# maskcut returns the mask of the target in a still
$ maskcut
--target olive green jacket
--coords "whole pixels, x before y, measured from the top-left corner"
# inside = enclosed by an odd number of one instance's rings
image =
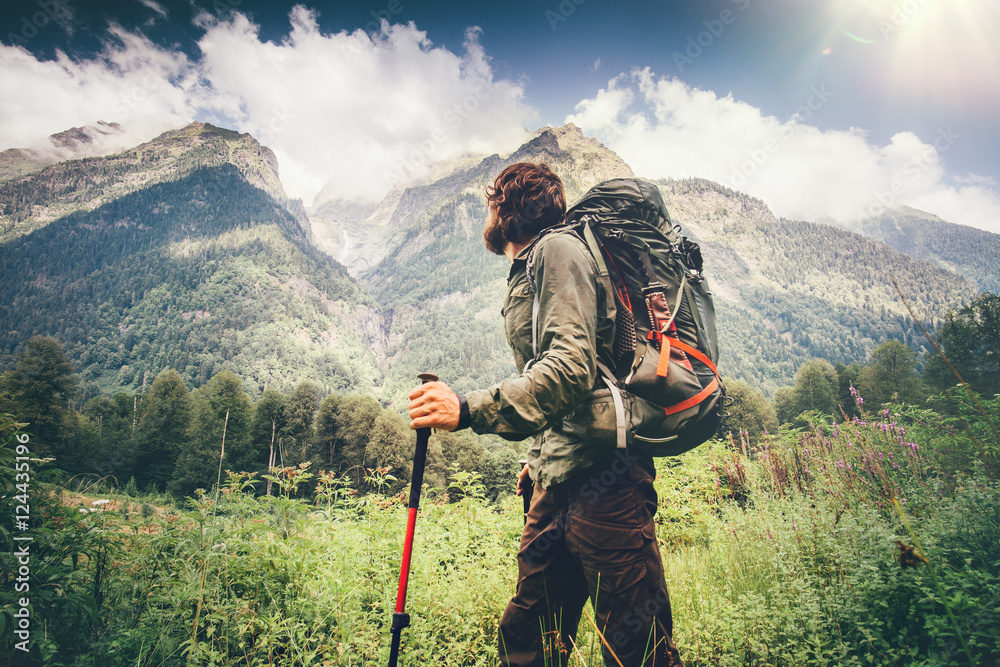
[[[545,488],[565,480],[592,464],[597,456],[614,448],[615,414],[609,391],[599,379],[597,359],[610,360],[614,322],[607,317],[605,289],[597,273],[597,265],[583,240],[571,233],[544,233],[515,257],[508,278],[508,287],[502,312],[508,342],[512,349],[519,376],[464,396],[474,432],[493,433],[514,440],[537,435],[528,453],[531,480]],[[539,357],[529,365],[534,356],[532,345],[532,313],[534,294],[526,271],[529,260],[539,305],[537,329]]]

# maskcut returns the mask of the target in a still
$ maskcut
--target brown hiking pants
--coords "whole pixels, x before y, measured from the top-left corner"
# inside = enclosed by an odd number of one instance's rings
[[[519,548],[517,589],[501,620],[498,640],[500,663],[514,667],[567,665],[583,609],[588,597],[594,602],[596,624],[603,637],[604,665],[679,667],[682,663],[673,641],[671,608],[655,532],[654,515],[657,506],[652,459],[621,450],[566,482],[546,489],[536,488]]]

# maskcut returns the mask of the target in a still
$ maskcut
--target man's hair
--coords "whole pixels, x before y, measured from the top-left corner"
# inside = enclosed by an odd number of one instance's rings
[[[509,165],[496,178],[493,185],[486,188],[486,196],[489,204],[496,208],[497,220],[483,231],[487,248],[500,255],[506,242],[519,242],[533,237],[545,229],[563,222],[566,210],[566,203],[564,189],[561,179],[544,164],[522,162]]]

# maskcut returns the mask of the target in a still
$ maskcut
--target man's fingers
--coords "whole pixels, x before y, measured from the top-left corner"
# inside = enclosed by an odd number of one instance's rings
[[[410,428],[414,429],[427,427],[453,430],[457,425],[460,418],[459,402],[455,394],[443,383],[439,381],[421,385],[413,389],[408,395],[410,399],[409,408]]]
[[[416,386],[409,392],[408,397],[412,400],[414,400],[445,384],[439,381],[434,382],[424,383]]]

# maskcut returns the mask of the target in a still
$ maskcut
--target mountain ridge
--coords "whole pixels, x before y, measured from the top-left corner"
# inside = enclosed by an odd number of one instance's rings
[[[929,260],[939,266],[964,276],[982,291],[1000,293],[1000,235],[991,232],[949,222],[935,215],[905,206],[887,211],[878,216],[861,220],[853,224],[842,224],[838,226],[885,243],[899,251],[916,258]]]
[[[271,150],[261,145],[252,136],[202,123],[195,122],[184,127],[166,132],[152,140],[125,151],[103,157],[88,157],[57,162],[32,173],[0,182],[0,243],[40,228],[62,216],[84,209],[93,209],[124,195],[161,182],[178,179],[200,167],[231,163],[238,167],[250,183],[283,204],[300,222],[304,230],[308,230],[304,208],[300,202],[289,200],[280,182],[277,159]]]
[[[216,258],[211,275],[217,286],[204,293],[204,282],[157,291],[147,284],[143,305],[101,320],[107,341],[96,347],[123,365],[115,373],[113,361],[97,362],[83,324],[63,325],[50,313],[38,320],[50,323],[31,331],[65,337],[89,380],[104,388],[141,386],[140,367],[151,373],[181,356],[187,378],[202,381],[198,358],[169,328],[161,329],[164,308],[180,331],[200,331],[212,368],[247,369],[252,387],[293,382],[304,373],[322,386],[360,390],[400,405],[417,372],[434,370],[460,391],[482,387],[514,372],[499,316],[508,264],[483,248],[484,190],[503,166],[519,160],[544,161],[562,177],[571,203],[599,180],[634,175],[618,155],[574,126],[543,128],[512,154],[469,157],[437,166],[434,177],[394,188],[379,202],[350,202],[320,197],[308,212],[285,199],[273,154],[248,135],[195,123],[116,156],[73,161],[14,181],[36,186],[20,190],[29,223],[0,237],[9,254],[46,239],[48,258],[63,253],[73,237],[67,230],[40,237],[47,226],[66,219],[120,239],[121,281],[142,282],[139,256],[173,274],[177,263],[208,280],[196,259]],[[719,313],[723,374],[748,381],[770,394],[810,358],[859,363],[884,339],[897,338],[921,351],[923,342],[890,284],[897,279],[918,316],[930,327],[976,292],[966,279],[856,233],[821,224],[779,219],[762,201],[705,179],[655,180],[682,232],[701,244]],[[59,311],[60,296],[51,290],[39,296],[7,273],[15,271],[8,260],[3,277],[24,296],[18,303],[23,312]],[[8,359],[29,332],[12,319],[1,326],[0,355]],[[224,167],[231,171],[209,177],[226,184],[213,201],[186,178]],[[37,214],[62,186],[69,193],[69,213],[49,219]],[[102,274],[74,276],[66,288],[117,298],[91,282],[113,280]],[[163,247],[150,240],[150,223],[177,225],[179,238]],[[221,294],[238,296],[226,321],[204,305]],[[225,210],[226,186],[254,201],[253,208]],[[146,331],[146,345],[136,352],[131,330]],[[154,245],[134,247],[121,229]],[[212,230],[204,240],[190,240],[203,224]],[[157,199],[156,188],[168,188],[175,200]],[[224,220],[237,231],[221,231],[211,220]],[[282,304],[279,309],[250,306],[257,301]],[[252,334],[240,337],[235,322],[243,322]],[[170,205],[187,216],[182,222],[171,217]],[[271,334],[281,336],[280,344],[265,342]],[[304,365],[286,350],[298,349]],[[214,218],[199,212],[212,205]]]

